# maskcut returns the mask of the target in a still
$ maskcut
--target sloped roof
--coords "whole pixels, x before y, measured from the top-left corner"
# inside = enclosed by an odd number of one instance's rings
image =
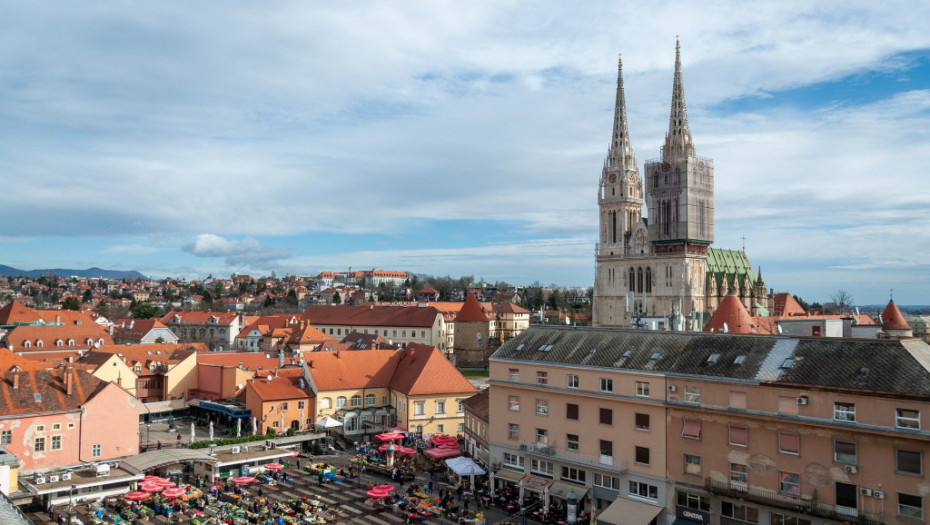
[[[300,321],[297,325],[292,327],[287,342],[293,344],[319,344],[331,338],[305,321]]]
[[[740,334],[748,334],[753,333],[754,324],[752,318],[740,300],[735,295],[727,295],[720,303],[704,329],[705,332],[721,332],[726,329],[729,333]]]
[[[387,341],[381,336],[377,334],[366,334],[354,331],[344,337],[340,342],[352,345],[352,350],[383,349],[387,349]]]
[[[235,367],[242,363],[244,369],[255,371],[260,370],[266,371],[273,370],[278,367],[279,361],[277,356],[263,353],[264,352],[199,352],[197,358],[197,364],[214,365],[229,367]],[[297,363],[297,360],[291,357],[285,357],[285,365],[292,365]]]
[[[96,353],[113,354],[121,354],[127,363],[141,363],[147,366],[151,363],[160,362],[164,364],[177,364],[197,353],[198,349],[205,351],[205,343],[161,344],[156,342],[149,344],[121,345],[106,345],[91,350],[88,355]],[[84,359],[88,358],[87,354]]]
[[[908,324],[893,300],[890,300],[881,316],[882,324],[884,330],[911,330],[912,328]]]
[[[530,314],[529,310],[523,308],[513,303],[507,302],[503,303],[492,303],[492,310],[496,313],[503,313],[526,314]]]
[[[256,330],[264,335],[269,334],[271,330],[276,329],[285,328],[291,326],[291,320],[297,317],[293,314],[278,314],[276,315],[260,316],[251,321],[248,325],[243,328],[236,337],[243,338],[247,336],[251,331]]]
[[[409,343],[405,350],[400,352],[401,358],[390,384],[391,388],[410,395],[473,393],[477,390],[436,347],[417,343]]]
[[[597,368],[630,370],[714,378],[726,378],[764,383],[785,383],[908,395],[930,395],[930,346],[917,339],[804,338],[760,335],[714,334],[687,332],[661,332],[591,328],[570,328],[534,326],[501,346],[492,357],[492,361],[532,362]],[[538,350],[542,345],[553,345],[547,352]],[[789,366],[785,366],[787,358],[795,358]]]
[[[808,314],[792,295],[787,293],[779,293],[774,296],[773,304],[772,315],[778,317],[802,316]]]
[[[9,304],[0,309],[0,325],[10,325],[18,323],[34,323],[38,322],[51,323],[56,322],[71,325],[90,323],[93,319],[82,311],[76,311],[63,309],[49,310],[34,309],[27,306],[16,300],[12,300]]]
[[[304,319],[315,325],[387,326],[429,328],[433,326],[439,313],[435,308],[427,306],[386,306],[370,304],[353,306],[323,306],[313,305],[306,308],[302,315]]]
[[[270,382],[266,376],[259,374],[247,383],[247,387],[252,389],[262,401],[282,400],[307,398],[311,395],[306,386],[302,389],[300,386],[302,369],[298,368],[291,369],[279,369],[277,372],[277,377],[270,371],[271,378]]]
[[[233,323],[239,314],[234,312],[228,312],[178,311],[172,310],[160,319],[163,324],[170,325],[173,317],[177,316],[179,319],[179,324],[205,325],[211,317],[217,318],[217,325],[228,325]]]
[[[40,370],[50,368],[47,365],[25,357],[19,356],[9,350],[4,348],[0,348],[0,371],[8,371],[15,366],[17,366],[24,370]]]
[[[167,330],[168,328],[156,318],[150,318],[148,319],[136,319],[124,320],[118,323],[114,327],[114,332],[113,336],[118,339],[140,341],[149,334],[152,330],[160,328]]]
[[[402,353],[391,350],[361,350],[359,351],[327,352],[319,352],[307,353],[305,357],[317,390],[322,391],[368,388],[383,388],[389,386]]]
[[[3,379],[0,383],[0,415],[18,415],[77,409],[98,392],[106,387],[108,383],[100,380],[84,370],[72,369],[74,383],[71,396],[66,395],[65,376],[65,367],[59,367],[54,369],[19,372],[19,388],[13,389],[14,372],[5,369],[3,373]],[[34,394],[39,394],[38,399]]]
[[[456,322],[488,322],[488,316],[474,294],[469,294],[466,299],[461,309],[456,316]]]
[[[113,344],[112,338],[108,332],[91,320],[86,323],[79,325],[68,324],[62,325],[22,325],[11,328],[3,338],[14,351],[27,351],[39,349],[54,349],[56,340],[61,340],[66,347],[67,341],[72,338],[76,347],[88,347],[87,338],[95,342],[101,338],[105,344]],[[37,341],[42,341],[43,347],[37,348]],[[25,348],[25,341],[30,341],[30,348]]]
[[[489,420],[489,398],[490,388],[483,388],[478,393],[463,401],[464,407],[486,422]]]

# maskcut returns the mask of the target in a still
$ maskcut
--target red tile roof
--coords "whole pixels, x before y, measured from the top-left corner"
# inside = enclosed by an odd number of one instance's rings
[[[405,350],[400,352],[401,358],[390,384],[391,388],[412,395],[475,393],[477,390],[436,347],[417,343],[409,343]]]
[[[358,351],[326,352],[305,353],[305,358],[310,368],[311,375],[318,391],[324,391],[367,388],[383,388],[389,386],[401,354],[392,350],[360,350]]]
[[[772,316],[779,317],[802,316],[807,315],[807,313],[801,306],[793,296],[787,293],[780,293],[775,295],[773,302],[773,307],[771,313]]]
[[[387,326],[403,326],[424,327],[428,328],[433,326],[439,311],[432,307],[408,306],[384,306],[369,304],[354,306],[309,306],[302,314],[304,319],[315,325]]]
[[[489,318],[474,294],[469,294],[464,303],[461,309],[456,316],[456,322],[487,322]]]
[[[66,395],[65,368],[61,367],[54,369],[19,372],[19,388],[13,388],[15,371],[3,370],[3,378],[0,382],[0,415],[20,415],[41,413],[65,410],[76,410],[109,384],[100,380],[84,370],[72,369],[73,379],[72,395]],[[38,399],[34,394],[39,394]]]
[[[298,368],[292,369],[279,369],[276,378],[274,372],[269,371],[270,382],[265,374],[259,374],[247,383],[247,387],[250,387],[262,401],[284,400],[295,399],[305,399],[311,397],[308,386],[300,387],[302,370]]]
[[[725,331],[725,324],[727,333],[738,334],[748,334],[753,333],[753,320],[739,298],[734,295],[728,295],[721,301],[704,330],[706,332],[721,332]]]
[[[53,349],[60,348],[55,344],[61,340],[61,350],[71,346],[79,348],[88,348],[94,345],[97,341],[102,340],[104,344],[112,344],[112,338],[104,329],[92,321],[79,325],[68,324],[62,325],[21,325],[13,328],[2,338],[7,347],[17,352],[44,349]],[[72,346],[68,344],[69,340],[73,342]],[[28,340],[29,348],[25,347]],[[42,347],[38,346],[41,340]]]
[[[60,309],[52,310],[40,310],[31,308],[15,300],[0,309],[0,325],[11,325],[17,323],[35,323],[39,322],[52,323],[60,323],[68,325],[89,324],[93,322],[92,314],[89,314],[82,311],[76,311]]]
[[[189,324],[196,325],[203,325],[207,324],[207,320],[214,316],[218,320],[217,325],[228,325],[233,323],[239,314],[232,312],[218,312],[186,311],[175,311],[173,310],[159,320],[166,325],[170,324],[173,317],[178,316],[181,325]]]
[[[118,324],[114,326],[114,338],[122,340],[129,340],[140,341],[152,331],[157,328],[161,328],[168,329],[165,325],[156,318],[150,318],[148,319],[137,319],[121,320]]]
[[[208,352],[206,345],[202,343],[166,344],[153,343],[149,344],[121,345],[104,345],[90,351],[88,355],[96,353],[121,354],[127,363],[131,365],[137,363],[141,364],[146,367],[150,364],[160,362],[164,364],[177,364],[187,359],[198,352]]]
[[[12,352],[4,348],[0,348],[0,372],[8,371],[15,366],[17,366],[24,370],[39,370],[49,368],[46,364],[35,361],[24,356],[19,356]]]
[[[912,328],[908,324],[893,300],[890,300],[881,316],[882,325],[884,330],[911,330]]]

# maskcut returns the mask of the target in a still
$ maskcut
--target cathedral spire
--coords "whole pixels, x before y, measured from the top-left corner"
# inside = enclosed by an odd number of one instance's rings
[[[637,166],[629,136],[622,71],[622,53],[618,58],[618,73],[614,122],[612,139],[608,153],[608,167],[633,170]]]
[[[663,158],[671,158],[683,156],[694,156],[694,152],[690,130],[688,125],[686,103],[681,69],[680,48],[680,40],[676,35],[676,56],[672,98],[669,126],[663,151]]]

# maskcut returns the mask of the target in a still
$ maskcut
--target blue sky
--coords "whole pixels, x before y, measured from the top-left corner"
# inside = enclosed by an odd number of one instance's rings
[[[26,269],[55,267],[136,269],[155,277],[316,272],[350,267],[396,269],[438,275],[473,275],[493,281],[590,286],[593,279],[597,181],[610,136],[618,53],[622,52],[632,143],[639,163],[658,156],[668,119],[676,34],[680,34],[689,119],[698,154],[715,159],[717,247],[739,248],[744,241],[753,266],[761,266],[768,286],[818,302],[845,288],[862,304],[886,302],[892,288],[899,304],[930,304],[930,197],[925,174],[930,155],[930,37],[918,20],[930,20],[927,2],[584,2],[496,2],[233,3],[123,2],[89,5],[0,1],[0,225],[0,263]]]

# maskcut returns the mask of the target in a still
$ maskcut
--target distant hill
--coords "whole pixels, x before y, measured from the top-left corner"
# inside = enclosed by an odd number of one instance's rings
[[[36,277],[50,274],[60,277],[68,277],[75,276],[85,278],[129,279],[146,279],[146,276],[137,271],[129,271],[105,270],[95,267],[84,270],[66,269],[50,269],[22,270],[4,265],[0,265],[0,276],[19,276]]]

